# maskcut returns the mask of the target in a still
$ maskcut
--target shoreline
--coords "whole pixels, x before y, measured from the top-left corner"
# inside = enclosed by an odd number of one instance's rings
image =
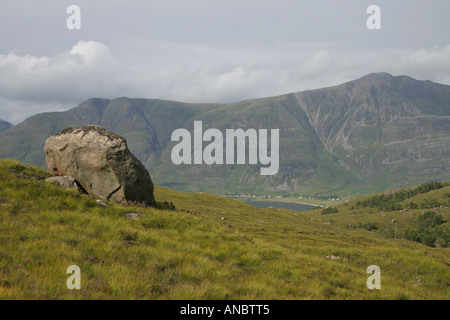
[[[289,198],[271,198],[249,197],[227,196],[223,196],[225,197],[245,202],[248,201],[271,201],[283,203],[287,203],[307,205],[315,207],[325,208],[331,206],[339,205],[344,203],[347,201],[343,200],[334,201],[330,200],[323,200],[311,198],[309,203],[307,199]]]
[[[248,198],[249,201],[253,201],[270,202],[268,201],[277,202],[287,203],[300,204],[315,207],[322,207],[322,206],[309,203],[300,202],[288,201],[273,200],[269,199],[259,200],[253,200],[252,198]]]

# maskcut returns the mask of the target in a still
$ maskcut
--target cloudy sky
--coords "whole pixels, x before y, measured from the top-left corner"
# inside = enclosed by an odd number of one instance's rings
[[[270,96],[340,84],[372,72],[387,72],[397,75],[404,74],[418,79],[450,84],[450,0],[341,0],[126,0],[69,0],[2,0],[0,4],[0,118],[15,124],[36,113],[67,110],[92,97],[113,98],[122,96],[166,99],[190,102],[232,102],[253,98]],[[369,30],[366,26],[367,6],[377,4],[381,10],[381,30]],[[81,10],[81,30],[69,30],[66,25],[68,5],[77,4]]]

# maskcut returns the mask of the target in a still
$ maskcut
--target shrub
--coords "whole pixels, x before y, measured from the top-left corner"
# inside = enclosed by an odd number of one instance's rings
[[[323,209],[321,213],[324,214],[328,214],[337,213],[340,211],[337,208],[333,207],[329,207],[324,209]]]
[[[379,229],[378,228],[378,227],[375,223],[371,222],[366,222],[368,223],[358,223],[358,228],[360,228],[370,231]]]
[[[422,231],[428,229],[434,228],[446,222],[443,218],[442,215],[438,214],[435,212],[431,211],[427,211],[418,217],[416,224],[419,230]]]
[[[419,242],[432,247],[437,246],[446,247],[450,246],[450,230],[442,227],[441,225],[446,222],[441,215],[431,211],[428,211],[419,216],[416,222],[416,230],[410,230],[406,232],[405,237],[409,240]]]
[[[406,190],[402,190],[386,194],[382,194],[373,196],[366,200],[357,202],[357,206],[362,206],[363,208],[372,207],[381,209],[384,211],[388,211],[401,210],[401,205],[397,203],[403,201],[416,195],[426,193],[433,190],[439,189],[444,187],[444,184],[439,182],[429,182],[421,185],[413,189]],[[436,202],[427,202],[422,205],[429,207],[436,204]]]
[[[409,208],[412,209],[418,209],[418,207],[419,207],[417,203],[413,202],[409,202],[408,205]]]
[[[421,204],[421,208],[425,209],[428,208],[439,207],[441,204],[438,200],[434,199],[425,199]]]

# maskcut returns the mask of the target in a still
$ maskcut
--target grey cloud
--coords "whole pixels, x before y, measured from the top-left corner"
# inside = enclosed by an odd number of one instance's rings
[[[92,41],[78,43],[71,49],[52,57],[19,56],[14,54],[0,55],[0,96],[3,101],[3,106],[0,110],[0,117],[16,123],[22,117],[46,110],[63,110],[73,106],[91,97],[101,97],[112,98],[123,96],[169,99],[191,102],[230,102],[334,85],[357,78],[371,72],[385,71],[395,74],[406,74],[420,79],[424,79],[450,84],[450,44],[442,48],[410,50],[364,51],[353,53],[323,50],[313,51],[294,57],[290,51],[284,52],[281,48],[265,49],[263,54],[252,48],[236,50],[231,49],[194,45],[188,46],[173,44],[159,44],[163,51],[169,47],[181,57],[175,64],[171,57],[157,57],[152,61],[143,60],[134,64],[127,64],[116,61],[106,45]]]
[[[66,8],[72,2],[59,0],[54,6],[44,6],[45,2],[4,0],[0,6],[0,118],[16,123],[25,117],[39,112],[68,109],[91,97],[113,98],[123,96],[168,99],[192,102],[230,102],[334,85],[360,77],[368,73],[382,71],[450,84],[450,46],[447,32],[450,22],[446,14],[450,9],[449,1],[401,0],[395,1],[377,0],[382,10],[382,30],[373,32],[365,29],[366,9],[373,2],[356,0],[347,1],[249,0],[123,1],[76,1],[82,10],[82,30],[69,32],[65,26]]]

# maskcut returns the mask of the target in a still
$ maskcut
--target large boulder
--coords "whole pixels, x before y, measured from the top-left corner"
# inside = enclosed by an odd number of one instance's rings
[[[141,202],[151,206],[155,206],[154,187],[149,173],[138,159],[132,155],[128,148],[125,139],[99,126],[92,125],[81,127],[70,127],[50,137],[46,141],[44,149],[46,156],[46,163],[51,172],[57,176],[72,176],[85,191],[104,200]]]

